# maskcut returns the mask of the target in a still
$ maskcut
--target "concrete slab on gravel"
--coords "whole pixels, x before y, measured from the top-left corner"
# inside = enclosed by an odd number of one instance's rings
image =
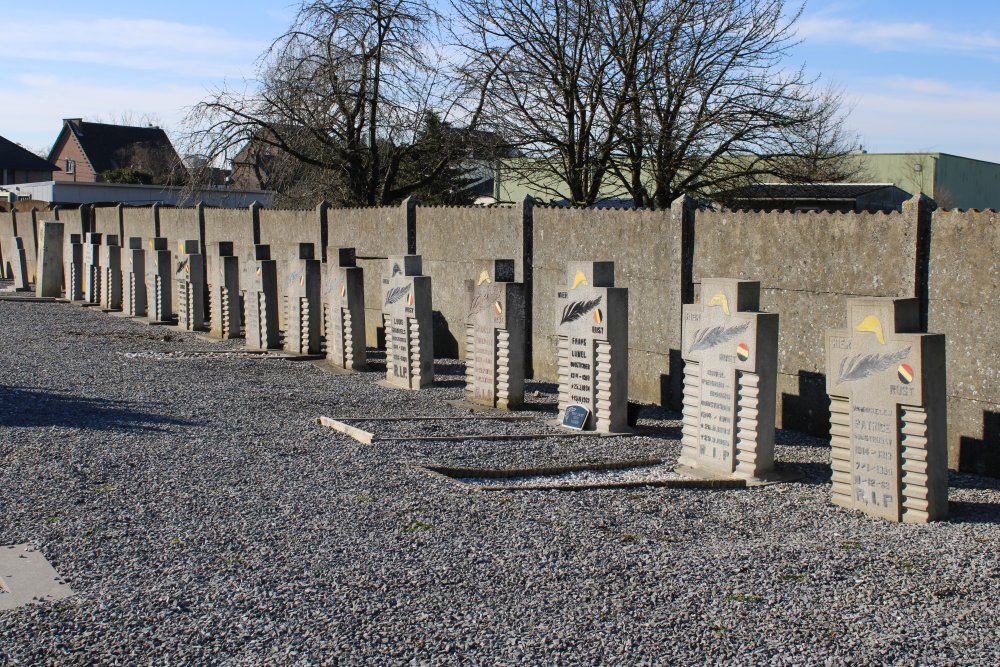
[[[0,611],[11,610],[28,604],[59,600],[72,596],[75,592],[65,583],[45,557],[33,546],[26,544],[0,546]]]

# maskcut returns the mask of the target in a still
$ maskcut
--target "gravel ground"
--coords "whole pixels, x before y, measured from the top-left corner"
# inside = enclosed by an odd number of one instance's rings
[[[461,414],[444,402],[462,397],[463,365],[449,360],[437,364],[438,386],[418,393],[376,386],[379,372],[333,375],[312,364],[241,354],[205,355],[204,350],[239,351],[238,342],[211,343],[169,327],[155,327],[67,304],[0,302],[0,544],[35,543],[78,594],[69,600],[0,613],[0,664],[275,665],[322,664],[902,664],[997,664],[1000,660],[996,602],[1000,597],[1000,480],[952,474],[951,521],[924,526],[894,525],[830,505],[829,450],[825,441],[781,431],[777,451],[780,469],[801,474],[800,482],[741,490],[648,489],[475,493],[411,469],[409,463],[496,467],[521,467],[650,458],[677,459],[679,415],[646,407],[639,437],[361,444],[314,422],[319,415],[370,417]],[[381,435],[537,432],[555,413],[554,385],[530,383],[535,422],[383,422]]]

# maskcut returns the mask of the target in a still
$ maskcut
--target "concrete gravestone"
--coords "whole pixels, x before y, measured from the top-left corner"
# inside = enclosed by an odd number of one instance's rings
[[[147,295],[145,281],[145,254],[141,237],[130,237],[123,255],[123,276],[122,280],[123,288],[122,305],[124,313],[131,317],[144,317],[147,313]]]
[[[711,278],[702,280],[700,303],[683,305],[682,351],[685,363],[683,408],[682,449],[678,464],[697,473],[749,479],[760,478],[772,472],[774,456],[774,433],[777,369],[778,314],[758,312],[760,287],[759,282]]]
[[[328,248],[323,298],[325,307],[327,358],[334,365],[349,370],[363,368],[366,364],[364,292],[363,269],[356,266],[355,248]]]
[[[421,275],[422,262],[420,255],[401,255],[388,257],[389,276],[383,279],[383,314],[386,342],[387,382],[392,385],[413,389],[418,389],[433,383],[433,334],[431,277]]]
[[[254,245],[253,259],[242,269],[244,279],[240,282],[247,286],[244,295],[246,334],[246,346],[250,349],[272,349],[280,347],[278,320],[277,269],[275,260],[270,259],[270,247],[266,245]]]
[[[38,254],[38,263],[36,281],[36,296],[50,298],[58,297],[62,294],[63,272],[64,223],[54,221],[43,221]]]
[[[28,272],[28,267],[25,249],[23,239],[19,237],[13,237],[14,248],[11,258],[11,264],[13,283],[13,287],[15,291],[30,291]]]
[[[178,299],[177,309],[178,313],[178,326],[183,329],[191,331],[204,329],[204,257],[200,252],[200,243],[196,240],[187,240],[179,243],[179,253],[175,268],[174,278],[176,282]]]
[[[467,302],[466,331],[466,400],[473,403],[504,409],[520,406],[524,400],[525,300],[523,284],[514,282],[515,269],[514,260],[479,260],[474,263],[474,280],[466,280]]]
[[[945,335],[919,333],[919,303],[917,299],[859,298],[847,300],[849,329],[829,331],[826,337],[827,391],[831,399],[831,446],[834,503],[889,520],[919,523],[941,519],[948,515],[945,368]]]
[[[627,401],[628,357],[628,289],[614,287],[614,262],[569,262],[567,266],[568,288],[556,293],[556,327],[558,335],[559,413],[561,421],[570,405],[580,405],[590,410],[592,416],[586,420],[582,429],[608,433],[628,432]]]
[[[100,249],[101,256],[100,261],[101,269],[103,274],[101,284],[101,307],[108,311],[114,311],[121,310],[122,300],[122,256],[118,235],[106,235],[103,244]]]
[[[208,279],[209,287],[210,335],[220,338],[229,339],[240,337],[241,332],[240,286],[239,258],[234,255],[234,244],[230,242],[219,242],[216,252],[209,253]]]
[[[172,254],[168,247],[168,239],[161,237],[156,237],[149,240],[149,254],[145,257],[147,305],[147,316],[150,322],[157,323],[167,323],[172,321],[172,298],[171,277],[173,273],[173,261]]]
[[[293,245],[292,256],[288,259],[284,290],[287,305],[285,349],[291,353],[301,355],[318,354],[320,350],[320,329],[322,312],[321,293],[321,261],[315,258],[315,246],[311,243],[299,243]]]
[[[102,275],[100,264],[102,233],[87,233],[84,247],[84,269],[83,301],[92,304],[100,304],[100,290]]]
[[[83,259],[84,253],[82,238],[81,234],[70,234],[68,241],[68,245],[65,249],[64,262],[64,268],[65,298],[71,301],[83,301],[84,272],[84,263]]]

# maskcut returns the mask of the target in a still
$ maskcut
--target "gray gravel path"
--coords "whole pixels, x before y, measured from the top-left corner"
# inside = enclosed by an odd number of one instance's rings
[[[324,664],[723,664],[727,665],[998,664],[1000,657],[996,604],[1000,596],[1000,480],[952,474],[952,522],[921,526],[893,525],[830,505],[829,450],[824,441],[782,431],[777,452],[781,467],[803,475],[798,483],[743,490],[632,489],[621,491],[472,493],[414,470],[405,463],[520,467],[678,456],[679,416],[651,407],[643,411],[644,435],[632,438],[385,443],[366,446],[314,423],[319,415],[393,416],[459,414],[444,401],[462,397],[462,365],[447,361],[437,364],[438,386],[418,394],[377,387],[378,372],[332,375],[309,363],[192,352],[239,349],[237,343],[207,343],[194,336],[69,305],[0,301],[0,544],[34,542],[79,594],[67,601],[0,613],[0,664],[275,665]],[[532,433],[555,412],[554,386],[530,383],[539,422],[479,423],[477,432]],[[458,423],[391,423],[379,427],[384,435],[470,432]]]

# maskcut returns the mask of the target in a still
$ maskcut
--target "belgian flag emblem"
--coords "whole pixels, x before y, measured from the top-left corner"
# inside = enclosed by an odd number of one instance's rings
[[[595,308],[594,312],[593,317],[595,324],[599,326],[603,323],[603,314],[600,308]]]
[[[410,292],[407,297],[407,305],[412,307],[414,302],[413,300],[413,296],[412,292]]]
[[[303,287],[304,287],[304,275],[300,277],[300,288]]]
[[[346,283],[341,285],[340,292],[340,296],[343,298],[346,294]]]
[[[495,301],[494,306],[494,311],[496,316],[501,316],[503,312],[502,306],[500,302],[501,301]]]
[[[747,361],[750,355],[750,351],[748,345],[742,342],[737,346],[736,353],[738,357],[741,361]]]
[[[905,363],[901,363],[898,368],[898,376],[900,381],[904,384],[909,384],[913,381],[914,375],[912,367]]]

